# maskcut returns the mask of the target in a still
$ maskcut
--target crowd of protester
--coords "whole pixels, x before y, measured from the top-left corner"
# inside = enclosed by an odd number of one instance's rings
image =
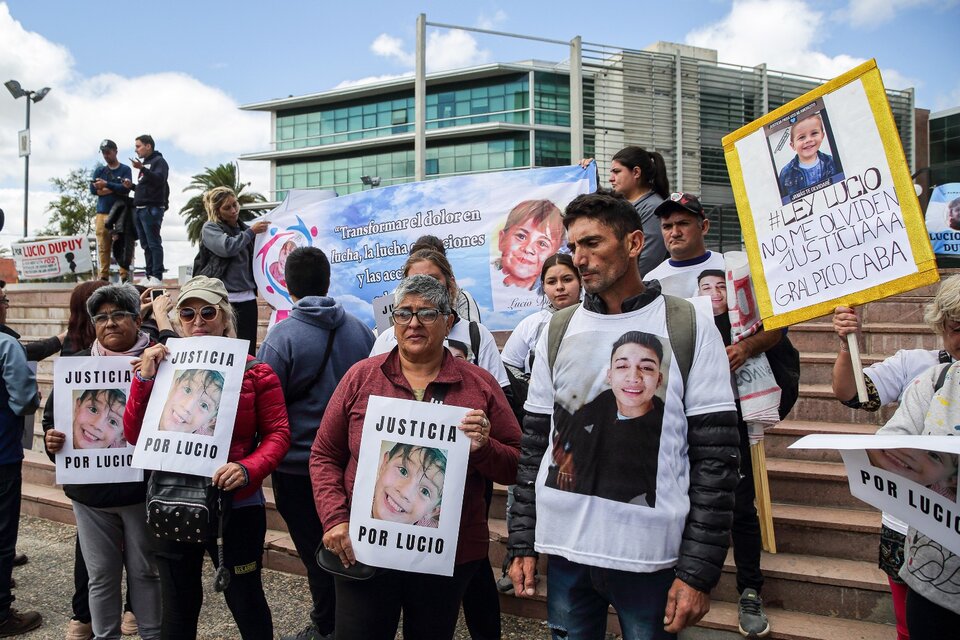
[[[257,344],[256,284],[250,269],[255,238],[269,223],[241,223],[236,193],[219,186],[203,196],[209,219],[202,227],[200,271],[173,295],[162,289],[163,255],[159,232],[166,203],[166,165],[149,135],[137,138],[138,186],[109,139],[100,144],[107,167],[93,179],[101,255],[109,263],[110,241],[123,241],[107,218],[126,205],[147,257],[147,279],[139,289],[130,284],[130,262],[121,263],[121,283],[84,282],[72,291],[67,332],[23,347],[5,323],[7,297],[0,304],[0,637],[24,634],[42,624],[40,613],[14,610],[11,588],[20,500],[23,418],[42,405],[28,358],[128,356],[134,377],[128,397],[118,402],[107,394],[77,398],[99,417],[111,411],[123,419],[112,427],[90,426],[83,434],[101,446],[138,442],[155,379],[171,337],[225,336],[250,341],[227,461],[208,481],[222,493],[224,514],[219,531],[201,541],[175,541],[150,535],[144,515],[149,481],[63,486],[78,521],[71,617],[66,640],[115,639],[138,632],[142,638],[195,639],[203,600],[202,567],[208,555],[240,636],[246,640],[275,637],[262,577],[267,502],[262,483],[269,478],[277,506],[306,570],[312,604],[303,629],[283,640],[392,639],[401,625],[407,639],[451,639],[461,609],[472,639],[501,638],[498,589],[526,599],[541,594],[539,555],[546,555],[548,625],[554,638],[600,640],[613,605],[625,638],[671,638],[706,615],[732,539],[737,570],[740,633],[763,638],[772,630],[761,600],[760,540],[746,427],[730,376],[748,358],[765,352],[772,360],[787,341],[784,331],[760,332],[733,345],[722,301],[713,322],[700,322],[690,302],[663,293],[659,279],[685,283],[684,297],[713,294],[723,281],[723,259],[704,247],[709,222],[694,195],[670,194],[662,157],[636,146],[613,156],[609,189],[576,197],[561,217],[567,249],[543,259],[532,279],[543,304],[519,323],[500,353],[472,295],[460,287],[441,240],[425,235],[412,245],[393,298],[392,327],[377,336],[330,295],[330,264],[320,247],[290,248],[281,275],[294,304],[291,313]],[[349,526],[364,415],[371,395],[469,408],[458,428],[471,441],[453,575],[386,569],[359,580]],[[843,403],[869,411],[900,398],[900,410],[881,431],[902,434],[941,433],[951,417],[960,317],[960,276],[945,281],[927,316],[944,341],[944,351],[901,353],[866,370],[870,400],[856,401],[849,353],[842,347],[834,369],[834,392]],[[960,600],[948,589],[937,589],[911,569],[913,560],[955,572],[960,560],[915,530],[885,518],[880,552],[894,597],[899,637],[930,638],[960,621]],[[409,497],[400,488],[384,499],[383,519],[436,527],[439,499],[427,490]],[[495,482],[507,486],[508,553],[498,581],[489,560],[489,515]],[[423,479],[444,475],[446,460],[439,451],[397,446],[382,458]],[[56,422],[52,392],[43,408],[44,445],[51,459],[62,450],[71,428]],[[855,311],[841,306],[833,318],[840,339],[861,329]],[[318,553],[343,566],[343,573],[320,567]],[[701,289],[701,280],[712,275],[721,282]]]

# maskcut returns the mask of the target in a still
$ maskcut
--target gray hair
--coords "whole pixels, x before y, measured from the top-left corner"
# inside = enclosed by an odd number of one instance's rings
[[[938,292],[925,308],[924,320],[936,333],[942,336],[946,333],[946,325],[947,321],[960,322],[960,274],[952,276],[941,282]]]
[[[87,311],[91,318],[96,315],[99,308],[105,304],[112,303],[120,310],[140,315],[140,296],[136,288],[130,284],[111,284],[96,289],[89,297],[86,304]]]
[[[397,308],[408,296],[412,295],[421,297],[433,304],[439,309],[441,313],[448,314],[452,312],[448,289],[438,280],[430,276],[417,274],[406,278],[400,282],[394,294],[394,304]]]

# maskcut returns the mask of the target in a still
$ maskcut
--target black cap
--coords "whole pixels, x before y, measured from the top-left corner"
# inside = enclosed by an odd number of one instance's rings
[[[100,144],[99,148],[101,152],[105,149],[109,148],[113,150],[118,150],[117,144],[113,141],[109,139],[104,139]]]
[[[687,212],[705,219],[704,210],[698,198],[691,194],[679,192],[677,193],[672,193],[669,198],[660,204],[655,210],[655,215],[659,217],[664,217],[676,212]]]

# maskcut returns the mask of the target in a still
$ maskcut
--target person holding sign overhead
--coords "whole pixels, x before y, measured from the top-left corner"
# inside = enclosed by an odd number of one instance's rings
[[[273,639],[273,627],[271,613],[263,591],[261,571],[266,525],[265,499],[261,486],[264,479],[275,470],[289,447],[288,417],[279,380],[270,366],[249,357],[243,380],[228,460],[213,476],[212,481],[233,499],[226,509],[223,531],[223,559],[230,573],[229,585],[223,593],[243,640]],[[198,620],[203,598],[201,578],[204,552],[209,553],[214,564],[218,564],[216,538],[197,544],[155,539],[163,603],[163,638],[196,638]],[[182,286],[176,306],[180,334],[185,337],[206,336],[235,337],[235,320],[226,289],[220,280],[197,275]],[[124,417],[124,429],[128,442],[137,444],[158,366],[169,352],[162,343],[147,349],[135,366],[136,371]]]
[[[149,534],[144,516],[146,481],[105,484],[77,484],[64,486],[64,492],[73,502],[82,557],[78,556],[77,562],[84,562],[89,576],[89,606],[93,634],[98,638],[118,638],[121,633],[121,577],[123,567],[127,571],[130,601],[142,639],[160,638],[160,590],[158,574],[148,542]],[[87,309],[96,332],[96,339],[90,348],[77,352],[73,356],[139,356],[152,342],[140,329],[140,304],[138,292],[131,284],[99,286],[87,299]],[[48,396],[43,415],[44,441],[50,459],[64,447],[67,430],[74,435],[73,447],[80,449],[114,446],[109,442],[118,438],[122,443],[123,435],[85,417],[84,413],[109,418],[123,392],[111,389],[85,391],[78,398],[73,423],[57,427],[54,421],[54,392]],[[88,409],[90,404],[97,405],[92,413]],[[124,415],[121,404],[117,417]]]
[[[356,363],[341,380],[327,407],[311,453],[310,466],[317,511],[324,528],[323,546],[339,556],[345,568],[356,563],[349,532],[350,508],[357,474],[363,422],[371,395],[471,408],[458,428],[470,441],[470,460],[465,483],[454,572],[452,577],[385,569],[366,581],[336,576],[336,638],[394,639],[402,611],[404,637],[422,639],[452,639],[460,605],[468,584],[477,572],[490,570],[488,558],[488,533],[484,487],[486,480],[508,484],[514,481],[519,453],[520,428],[497,381],[486,371],[454,356],[443,346],[454,320],[447,286],[430,276],[413,275],[402,281],[395,292],[394,331],[396,346],[388,352]],[[414,459],[436,480],[439,472],[436,455],[388,450],[373,474],[385,463]],[[387,511],[408,510],[404,499],[388,492]]]

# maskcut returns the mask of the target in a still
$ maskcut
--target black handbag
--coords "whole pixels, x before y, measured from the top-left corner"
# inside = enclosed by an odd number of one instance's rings
[[[329,550],[321,543],[316,552],[316,559],[319,566],[332,575],[355,580],[366,580],[373,577],[382,571],[380,568],[375,567],[357,562],[349,567],[345,567],[337,554]]]
[[[215,535],[223,510],[220,490],[212,484],[210,478],[174,472],[153,471],[148,481],[146,496],[147,525],[157,538],[180,542],[202,543]]]

